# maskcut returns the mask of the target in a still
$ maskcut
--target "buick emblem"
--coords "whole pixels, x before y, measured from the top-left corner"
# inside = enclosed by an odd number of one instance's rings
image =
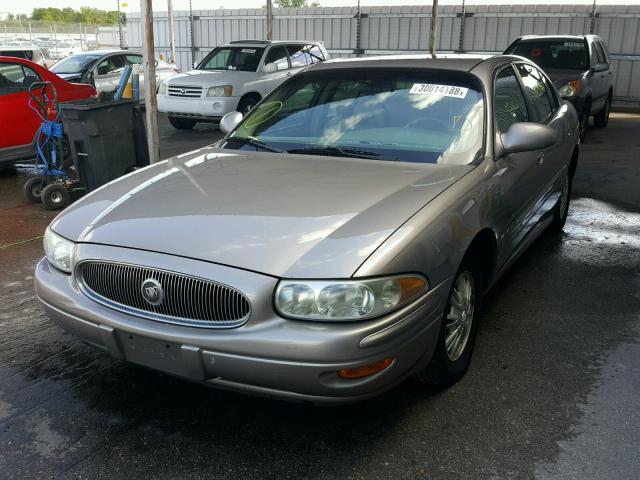
[[[187,91],[183,88],[180,89],[180,94],[184,95],[186,92]]]
[[[161,304],[164,298],[164,294],[162,286],[159,281],[153,278],[149,278],[144,280],[141,286],[141,293],[144,300],[151,305],[156,306]]]

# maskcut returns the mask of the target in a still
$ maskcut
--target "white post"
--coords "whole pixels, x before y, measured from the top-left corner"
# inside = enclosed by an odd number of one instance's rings
[[[147,140],[150,162],[154,163],[159,161],[159,139],[157,117],[157,106],[156,83],[154,43],[153,22],[153,11],[152,0],[140,0],[143,35],[144,78],[144,86],[146,109],[146,120]]]

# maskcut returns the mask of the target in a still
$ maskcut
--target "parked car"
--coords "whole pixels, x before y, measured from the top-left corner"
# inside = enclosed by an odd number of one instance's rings
[[[42,66],[46,66],[44,56],[41,50],[35,46],[32,45],[28,46],[0,46],[0,57],[12,57],[25,59]]]
[[[578,162],[578,122],[574,106],[559,99],[549,79],[530,61],[514,56],[442,58],[407,56],[316,63],[279,86],[243,118],[240,112],[227,113],[220,127],[229,132],[219,149],[210,146],[142,169],[88,195],[60,214],[44,233],[45,258],[36,267],[35,291],[51,319],[91,344],[126,360],[214,386],[292,400],[335,403],[363,399],[383,392],[411,376],[442,387],[458,380],[468,368],[478,327],[478,309],[483,295],[522,253],[548,226],[558,233],[566,222],[573,176]]]
[[[51,67],[52,71],[69,81],[73,82],[88,83],[94,85],[99,94],[104,93],[111,93],[116,90],[124,68],[128,64],[132,65],[136,64],[143,65],[143,53],[132,50],[98,50],[69,56],[61,60]],[[156,59],[156,81],[160,82],[177,74],[181,71],[176,65]],[[141,89],[143,84],[141,81]]]
[[[602,128],[607,126],[613,95],[613,73],[606,46],[602,39],[595,35],[571,36],[543,36],[531,35],[518,38],[505,50],[505,54],[519,55],[530,59],[543,69],[552,80],[561,96],[571,102],[577,110],[580,120],[581,137],[584,141],[588,129],[590,116],[594,116],[594,126]]]
[[[235,110],[246,113],[252,108],[271,90],[293,74],[309,65],[321,62],[329,57],[322,41],[262,41],[248,40],[231,42],[217,47],[200,62],[195,69],[173,77],[160,85],[158,96],[158,111],[167,113],[170,122],[176,129],[190,129],[198,122],[217,122],[227,113]]]
[[[42,81],[51,81],[55,87],[60,102],[96,97],[96,89],[89,85],[69,83],[40,65],[25,59],[12,57],[0,56],[0,124],[2,128],[0,135],[0,164],[11,162],[22,159],[35,157],[35,136],[41,122],[36,113],[28,106],[29,94],[29,87],[33,82]]]

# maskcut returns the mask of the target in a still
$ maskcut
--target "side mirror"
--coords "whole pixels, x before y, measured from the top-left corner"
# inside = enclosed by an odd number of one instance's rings
[[[243,118],[242,113],[236,111],[232,111],[224,115],[221,120],[219,125],[219,129],[226,135],[230,132],[240,123]]]
[[[521,152],[539,150],[546,148],[552,145],[556,142],[557,136],[556,131],[544,125],[528,122],[520,122],[512,125],[506,132],[501,134],[500,138],[502,145],[502,154],[516,153]]]
[[[264,72],[267,73],[273,73],[277,71],[277,67],[275,63],[267,63],[264,67]]]

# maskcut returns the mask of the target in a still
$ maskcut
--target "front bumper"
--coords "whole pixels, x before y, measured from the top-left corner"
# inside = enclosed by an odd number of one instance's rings
[[[86,258],[109,258],[131,263],[133,257],[138,264],[176,270],[220,281],[243,290],[252,301],[252,318],[239,328],[214,330],[167,324],[117,311],[95,302],[83,294],[72,277],[56,270],[44,259],[38,264],[35,274],[36,293],[49,317],[65,329],[92,345],[107,351],[115,357],[181,377],[216,387],[276,398],[317,403],[342,403],[360,400],[377,395],[401,382],[408,376],[426,366],[435,348],[450,281],[443,283],[410,305],[384,317],[368,321],[339,324],[288,320],[278,317],[273,310],[270,299],[277,279],[232,268],[164,255],[93,245],[80,245],[78,250]],[[347,380],[336,375],[338,370],[366,365],[390,357],[394,358],[393,364],[381,372],[361,379]]]
[[[165,113],[172,117],[187,118],[202,121],[219,121],[225,114],[236,110],[239,101],[239,97],[207,97],[201,98],[175,97],[167,95],[157,95],[158,111]]]

